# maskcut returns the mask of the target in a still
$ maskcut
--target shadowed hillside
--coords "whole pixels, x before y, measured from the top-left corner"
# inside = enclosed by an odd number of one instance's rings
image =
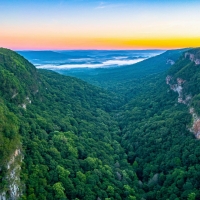
[[[199,182],[200,176],[200,144],[198,139],[200,134],[199,101],[199,49],[184,50],[183,52],[172,51],[177,60],[171,67],[165,65],[163,69],[159,71],[159,66],[169,58],[169,52],[163,55],[164,60],[157,63],[156,75],[143,69],[136,71],[136,77],[127,75],[135,71],[131,67],[129,73],[124,72],[127,76],[126,80],[119,78],[119,93],[116,86],[111,93],[76,78],[65,76],[48,70],[38,70],[30,63],[14,52],[6,49],[0,49],[0,75],[2,83],[0,90],[0,113],[1,117],[0,134],[0,199],[25,199],[29,200],[80,199],[90,200],[111,199],[126,200],[144,199],[148,200],[163,199],[200,199],[200,186]],[[110,80],[109,87],[114,87],[117,82],[117,76]],[[150,60],[155,63],[158,56]],[[128,92],[135,94],[127,96]],[[132,83],[136,80],[137,86]],[[170,69],[164,71],[165,67]],[[108,83],[106,78],[104,84]]]

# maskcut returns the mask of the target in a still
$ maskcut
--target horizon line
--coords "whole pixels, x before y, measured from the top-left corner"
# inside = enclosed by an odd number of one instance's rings
[[[158,48],[160,49],[151,48],[153,49],[12,49],[10,50],[17,51],[150,51],[148,50],[154,51],[152,50],[159,51],[164,51],[178,49],[185,49],[183,48],[178,48],[164,49]]]

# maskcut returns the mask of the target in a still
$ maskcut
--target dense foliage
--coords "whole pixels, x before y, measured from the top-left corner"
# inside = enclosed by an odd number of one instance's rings
[[[199,85],[199,65],[195,65],[193,61],[183,55],[178,60],[167,72],[162,72],[170,65],[165,65],[161,71],[160,65],[169,58],[165,54],[145,62],[150,68],[146,69],[138,64],[134,68],[129,67],[128,73],[124,72],[117,84],[118,76],[113,76],[109,79],[102,79],[102,75],[93,79],[102,80],[102,87],[109,83],[109,87],[113,92],[106,91],[75,78],[69,77],[45,70],[36,70],[29,62],[10,50],[0,49],[0,77],[3,84],[0,89],[1,94],[0,109],[1,120],[0,135],[0,173],[0,191],[6,190],[6,184],[4,174],[6,170],[6,164],[16,148],[21,148],[24,159],[21,166],[21,181],[24,185],[22,199],[33,200],[37,199],[41,200],[68,199],[85,199],[89,200],[96,199],[142,199],[151,200],[158,199],[169,200],[180,199],[200,199],[200,143],[189,130],[192,121],[192,117],[188,110],[191,105],[199,115],[200,96]],[[184,93],[192,96],[190,103],[186,105],[177,102],[178,94],[171,90],[165,81],[167,75],[173,76],[174,80],[181,78],[185,80],[183,85]],[[174,60],[183,51],[175,51]],[[198,56],[199,49],[195,49],[193,53]],[[161,62],[156,64],[156,60]],[[114,69],[113,74],[117,74]]]
[[[167,87],[163,84],[158,82],[157,84],[162,87],[157,87],[134,100],[125,106],[120,117],[120,125],[122,128],[122,140],[121,144],[125,148],[128,155],[128,160],[134,167],[144,193],[143,197],[146,199],[186,199],[192,193],[196,194],[196,199],[200,198],[199,188],[200,188],[199,180],[200,176],[199,172],[200,164],[199,166],[200,156],[199,152],[200,148],[199,140],[198,142],[189,130],[188,126],[191,121],[191,116],[189,113],[187,106],[177,103],[177,95],[172,91],[167,92]]]
[[[84,199],[110,198],[115,199],[135,199],[138,193],[134,185],[137,179],[132,167],[127,161],[125,152],[120,143],[118,122],[117,124],[108,113],[117,108],[120,103],[118,98],[100,89],[75,78],[66,77],[50,71],[42,70],[35,72],[27,68],[36,69],[29,63],[12,51],[2,49],[2,53],[9,58],[1,64],[12,76],[8,78],[8,83],[14,79],[20,84],[8,86],[1,90],[5,103],[13,114],[18,122],[17,135],[21,134],[21,139],[24,159],[22,164],[21,177],[25,187],[23,193],[22,199]],[[7,149],[2,149],[7,159],[12,155],[14,148],[5,146]],[[2,137],[9,140],[9,130],[2,130]],[[4,119],[9,114],[10,129],[14,124],[11,114],[4,113]],[[23,78],[25,72],[23,68],[26,67],[32,77]],[[19,65],[15,64],[15,58],[19,57]],[[4,190],[6,185],[1,185]],[[16,65],[17,71],[16,69],[11,67]],[[7,69],[8,65],[12,70]],[[5,145],[1,139],[1,144]],[[35,86],[35,90],[31,89]]]
[[[119,130],[118,125],[109,115],[106,111],[113,109],[111,106],[117,104],[116,99],[111,97],[101,90],[76,79],[62,76],[50,71],[40,71],[43,83],[37,98],[27,109],[21,117],[21,133],[24,139],[25,158],[23,178],[26,182],[28,199],[56,199],[65,198],[72,199],[76,198],[83,199],[92,199],[113,197],[115,199],[127,198],[135,193],[126,194],[123,188],[127,185],[133,190],[134,181],[136,177],[126,159],[126,155],[119,142]],[[127,175],[122,178],[123,172]]]
[[[150,79],[158,74],[167,70],[170,66],[170,61],[176,61],[184,51],[188,49],[180,49],[178,50],[170,50],[160,55],[156,56],[135,64],[121,67],[105,68],[92,68],[74,69],[70,69],[64,70],[66,69],[55,70],[62,74],[68,75],[80,78],[92,84],[117,93],[117,95],[122,95],[127,101],[134,97],[136,93],[140,92],[143,85],[146,80]]]

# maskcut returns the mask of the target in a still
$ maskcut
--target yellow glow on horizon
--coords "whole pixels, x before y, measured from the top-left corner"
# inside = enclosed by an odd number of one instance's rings
[[[100,39],[96,40],[97,43],[97,40],[99,44],[103,44],[106,46],[110,46],[114,48],[133,49],[173,49],[177,48],[194,47],[200,47],[200,37],[196,38],[148,38],[142,39],[144,38],[132,39],[117,39],[119,38],[111,39]]]
[[[82,49],[170,49],[190,47],[200,47],[200,37],[196,38],[138,38],[100,38],[66,37],[47,37],[43,36],[37,37],[24,36],[22,37],[4,37],[1,43],[2,47],[14,49],[34,49],[38,50],[43,49]]]
[[[1,3],[5,5],[0,13],[0,18],[5,20],[0,20],[1,31],[0,32],[0,46],[13,49],[53,49],[144,49],[165,49],[191,47],[195,47],[200,46],[200,11],[199,13],[200,2],[195,0],[195,2],[167,1],[147,1],[118,1],[111,3],[103,3],[103,7],[99,1],[73,1],[62,1],[62,3],[55,1],[33,1],[30,4],[20,0],[21,3],[13,1],[5,1]]]

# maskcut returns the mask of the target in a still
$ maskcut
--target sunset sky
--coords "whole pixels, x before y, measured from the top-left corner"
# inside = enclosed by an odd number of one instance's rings
[[[200,46],[200,0],[107,0],[103,1],[81,0],[9,0],[0,2],[0,47],[10,48],[14,50],[36,50],[49,49],[53,50],[58,49],[166,49],[188,47],[195,47]]]

